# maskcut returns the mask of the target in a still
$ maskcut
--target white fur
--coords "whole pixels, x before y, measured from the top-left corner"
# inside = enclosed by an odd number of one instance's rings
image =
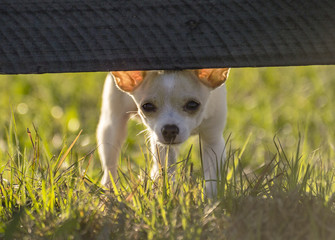
[[[110,181],[108,172],[110,171],[115,181],[117,177],[117,163],[121,148],[126,136],[127,121],[132,114],[138,113],[144,123],[150,132],[151,151],[154,153],[154,165],[150,176],[155,177],[158,172],[158,154],[160,154],[160,159],[164,161],[166,152],[168,148],[162,135],[162,127],[168,124],[175,125],[179,128],[179,132],[174,141],[169,147],[169,155],[168,164],[170,165],[176,162],[180,143],[182,143],[188,139],[190,135],[199,134],[201,138],[203,157],[204,177],[206,181],[206,191],[209,196],[215,196],[217,192],[216,182],[220,174],[220,170],[225,158],[225,143],[222,134],[226,121],[227,108],[226,99],[226,88],[224,84],[214,89],[203,84],[192,71],[153,71],[147,73],[142,83],[132,93],[127,93],[120,90],[116,85],[111,74],[107,76],[104,87],[100,120],[97,131],[98,147],[102,165],[104,172],[102,183],[106,184]],[[194,99],[201,103],[200,109],[195,113],[190,114],[184,111],[183,107],[189,99]],[[157,107],[157,112],[150,114],[143,112],[141,106],[148,101],[153,102]]]

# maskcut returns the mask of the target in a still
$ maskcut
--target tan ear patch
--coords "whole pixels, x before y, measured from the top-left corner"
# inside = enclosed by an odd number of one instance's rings
[[[112,74],[114,75],[115,81],[118,87],[122,90],[127,92],[131,92],[135,90],[143,80],[144,76],[144,75],[143,71],[113,71]]]
[[[220,68],[216,69],[201,69],[197,70],[197,75],[198,77],[204,84],[213,88],[215,88],[221,85],[225,82],[228,77],[230,68]]]

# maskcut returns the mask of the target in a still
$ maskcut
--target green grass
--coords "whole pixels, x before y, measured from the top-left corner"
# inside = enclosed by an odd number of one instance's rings
[[[195,137],[184,144],[173,183],[166,170],[162,170],[160,178],[154,182],[149,178],[151,156],[144,142],[144,136],[136,134],[144,128],[134,121],[129,124],[129,135],[123,150],[120,172],[120,186],[107,189],[100,188],[101,168],[96,151],[95,132],[99,114],[100,98],[105,73],[60,74],[0,76],[1,101],[0,106],[0,221],[0,239],[214,239],[335,239],[335,213],[334,156],[335,84],[335,69],[330,66],[247,69],[233,69],[227,82],[228,94],[228,122],[224,135],[227,140],[227,159],[220,182],[219,196],[216,200],[207,199],[203,187],[198,141]]]

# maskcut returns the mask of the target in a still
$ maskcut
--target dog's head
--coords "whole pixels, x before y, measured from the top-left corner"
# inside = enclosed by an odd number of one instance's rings
[[[208,69],[175,71],[120,71],[112,72],[115,78],[116,85],[123,91],[127,92],[134,100],[138,108],[138,112],[141,117],[144,124],[151,130],[158,142],[165,144],[178,144],[187,140],[190,135],[194,132],[203,120],[204,114],[208,99],[212,90],[222,85],[228,77],[229,68],[223,68],[219,69]]]

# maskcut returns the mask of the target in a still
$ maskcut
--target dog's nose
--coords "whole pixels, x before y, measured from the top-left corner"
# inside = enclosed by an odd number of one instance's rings
[[[175,125],[166,125],[164,126],[163,126],[161,130],[163,137],[166,142],[172,143],[174,141],[176,137],[179,133],[179,128]]]

